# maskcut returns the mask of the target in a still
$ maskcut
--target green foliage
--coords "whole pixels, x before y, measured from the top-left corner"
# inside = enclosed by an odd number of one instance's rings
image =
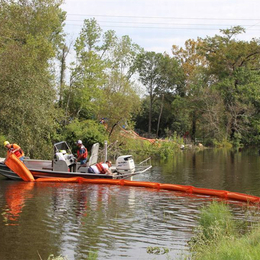
[[[207,37],[204,41],[204,45],[201,50],[206,55],[209,65],[205,71],[209,76],[211,82],[213,77],[216,81],[210,86],[220,94],[219,98],[223,100],[225,111],[219,114],[219,118],[222,117],[223,125],[218,124],[217,127],[226,131],[226,137],[230,139],[236,146],[241,142],[243,142],[243,136],[247,135],[247,132],[251,130],[251,124],[250,122],[252,118],[259,118],[259,113],[257,112],[259,108],[258,102],[259,92],[259,88],[256,87],[255,82],[259,82],[259,74],[258,69],[260,46],[259,41],[253,40],[251,42],[247,43],[243,41],[236,41],[233,37],[238,34],[244,32],[244,29],[238,26],[227,30],[222,30],[223,36],[217,35],[213,37]]]
[[[109,130],[115,125],[119,124],[120,125],[126,121],[131,120],[133,114],[138,113],[140,104],[140,99],[138,95],[137,95],[129,82],[126,77],[123,76],[118,73],[114,72],[110,75],[110,80],[109,84],[105,85],[103,90],[103,94],[105,97],[103,105],[99,109],[99,114],[100,118],[107,118],[107,123]]]
[[[130,69],[136,57],[142,50],[138,45],[133,43],[129,36],[123,36],[121,39],[112,34],[113,40],[109,41],[111,46],[105,45],[106,49],[102,45],[102,50],[106,51],[107,71],[107,80],[102,88],[103,99],[102,104],[99,104],[99,109],[95,116],[102,118],[107,118],[107,122],[108,131],[112,134],[116,125],[131,121],[133,116],[139,112],[140,102],[140,98],[137,93],[135,85],[131,80],[131,76]]]
[[[106,60],[102,59],[102,51],[100,50],[99,43],[101,40],[102,30],[95,19],[86,19],[81,30],[80,35],[76,40],[74,47],[76,54],[76,61],[72,63],[71,69],[70,86],[64,89],[64,108],[66,111],[67,116],[82,119],[87,119],[95,115],[103,101],[104,97],[100,88],[102,86],[106,83],[107,79],[106,70],[108,66]]]
[[[98,258],[98,252],[94,252],[90,251],[88,255],[88,258],[86,259],[91,260],[97,260]]]
[[[193,140],[197,137],[203,136],[209,144],[214,139],[220,143],[227,138],[235,146],[241,146],[241,144],[252,144],[259,143],[257,136],[259,136],[259,91],[259,72],[258,68],[260,47],[259,40],[253,39],[249,42],[241,41],[234,39],[237,35],[246,32],[242,27],[237,26],[224,30],[220,30],[221,35],[217,35],[196,41],[188,40],[185,44],[185,49],[173,46],[173,55],[180,61],[186,75],[185,84],[185,92],[174,100],[175,114],[178,115],[171,126],[180,133],[178,127],[182,121],[186,123],[182,128],[189,132]]]
[[[61,134],[61,138],[67,141],[67,142],[71,147],[75,147],[75,143],[78,139],[82,140],[84,145],[86,146],[88,150],[90,150],[93,144],[98,142],[102,145],[103,145],[105,140],[109,140],[105,130],[104,125],[100,124],[93,120],[87,120],[81,121],[75,120],[64,128],[63,132]]]
[[[66,114],[73,118],[83,119],[102,118],[108,118],[107,122],[108,128],[112,131],[114,125],[118,124],[121,120],[131,120],[132,114],[137,113],[139,105],[139,97],[136,93],[133,84],[130,80],[130,76],[128,70],[140,49],[138,45],[134,44],[128,36],[124,36],[119,40],[114,31],[108,31],[104,33],[95,19],[86,19],[80,34],[74,46],[76,53],[76,61],[71,70],[71,85],[65,89],[65,98]]]
[[[120,137],[119,139],[118,137],[118,142],[120,150],[121,150],[120,153],[127,153],[139,155],[145,155],[153,153],[153,148],[152,144],[148,141],[144,140],[134,139],[122,137]]]
[[[184,79],[184,75],[182,70],[179,65],[178,61],[174,58],[170,58],[168,55],[164,55],[160,53],[150,52],[143,52],[145,53],[140,53],[137,57],[133,67],[138,73],[139,77],[139,81],[144,85],[146,89],[146,93],[149,98],[149,109],[148,132],[150,136],[152,132],[153,111],[154,109],[154,104],[156,100],[161,99],[160,110],[159,115],[157,121],[157,130],[156,132],[158,136],[159,131],[161,114],[162,114],[164,104],[164,100],[163,96],[169,93],[181,93]]]
[[[243,144],[241,144],[242,136],[241,134],[236,132],[235,134],[234,132],[234,137],[233,139],[232,146],[237,149],[238,148],[242,148],[243,146]]]
[[[191,239],[190,244],[191,250],[197,254],[203,254],[204,249],[208,246],[214,243],[218,243],[222,239],[226,237],[230,239],[235,235],[237,235],[236,226],[235,222],[232,219],[232,214],[230,210],[227,205],[215,201],[208,206],[202,207],[200,215],[199,224],[195,232],[195,236]]]
[[[213,139],[213,143],[214,147],[219,148],[232,148],[232,144],[227,140],[225,139],[221,141],[219,141],[215,139]]]
[[[5,140],[6,141],[7,140],[5,136],[0,134],[0,157],[5,157],[6,155],[6,151],[3,144]]]
[[[23,149],[26,155],[34,158],[42,156],[47,156],[52,135],[57,127],[55,120],[57,113],[54,105],[55,97],[55,84],[53,75],[50,69],[51,62],[55,55],[57,44],[62,37],[62,24],[65,18],[64,14],[59,7],[61,3],[59,0],[55,1],[48,0],[32,1],[27,0],[23,1],[1,1],[0,8],[1,13],[0,20],[0,90],[1,94],[0,113],[0,131],[12,142],[18,143]]]
[[[0,1],[0,90],[1,94],[0,107],[0,133],[11,142],[20,144],[26,155],[35,158],[49,158],[52,152],[52,142],[61,139],[59,132],[72,145],[76,139],[82,138],[89,147],[96,141],[103,143],[107,136],[102,127],[93,122],[89,124],[84,120],[107,118],[107,131],[111,140],[119,137],[112,132],[123,122],[132,122],[140,130],[157,136],[170,138],[175,131],[181,137],[188,131],[193,141],[199,137],[216,146],[229,146],[240,147],[251,144],[260,145],[260,88],[259,57],[260,49],[260,41],[254,38],[249,42],[237,40],[233,37],[246,31],[239,26],[219,31],[220,35],[194,40],[187,40],[184,48],[173,47],[173,58],[165,54],[145,51],[131,40],[130,36],[117,37],[114,31],[104,32],[95,19],[86,19],[74,46],[76,57],[70,68],[70,80],[67,86],[64,81],[65,61],[64,51],[68,53],[65,43],[63,29],[66,14],[61,9],[62,0],[19,0],[17,1]],[[136,149],[138,153],[150,153],[165,158],[169,157],[182,141],[177,140],[169,142],[141,143],[133,141],[124,143],[124,149],[132,150]],[[54,60],[57,56],[62,63],[61,80],[55,78]],[[146,89],[145,96],[142,90],[138,93],[135,75]],[[89,131],[81,126],[88,126]],[[140,92],[143,98],[141,104]],[[5,153],[0,147],[0,153]],[[59,104],[56,102],[59,95]],[[60,86],[56,86],[59,80]]]
[[[210,206],[202,208],[199,222],[199,226],[197,229],[195,237],[191,240],[190,244],[192,253],[192,259],[219,260],[234,259],[238,260],[251,259],[259,260],[260,248],[259,244],[260,234],[260,229],[258,224],[253,225],[253,227],[246,229],[246,233],[242,234],[240,231],[241,225],[239,221],[233,219],[233,216],[228,206],[221,203],[213,202]],[[243,225],[248,225],[248,223],[244,223]]]
[[[180,146],[176,141],[172,140],[166,140],[163,142],[159,143],[158,148],[158,152],[156,153],[161,159],[165,159],[173,157],[175,152],[179,149]]]
[[[205,240],[211,240],[219,237],[220,236],[226,235],[228,236],[234,232],[235,228],[234,222],[232,220],[232,214],[230,210],[226,204],[214,201],[214,202],[207,207],[203,207],[201,210],[199,225],[202,227],[203,237]],[[213,229],[213,232],[210,230]]]
[[[150,156],[156,158],[166,159],[172,157],[176,151],[180,149],[180,144],[182,143],[182,139],[177,138],[164,140],[156,139],[155,138],[153,142],[147,141],[149,140],[135,139],[120,137],[118,141],[120,152],[117,152],[123,154],[129,153],[135,155],[146,156]],[[177,140],[181,142],[179,144]]]

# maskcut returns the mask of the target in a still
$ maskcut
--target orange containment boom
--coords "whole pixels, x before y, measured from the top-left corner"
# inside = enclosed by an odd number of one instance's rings
[[[196,194],[214,196],[219,197],[223,199],[227,199],[243,201],[250,203],[260,203],[260,197],[235,192],[231,192],[223,190],[219,190],[203,188],[198,188],[191,186],[171,184],[164,184],[152,182],[133,181],[121,179],[120,180],[116,179],[85,179],[81,177],[76,177],[72,178],[42,178],[36,179],[36,182],[71,182],[97,184],[105,184],[118,185],[127,186],[144,187],[158,189],[169,190],[176,191],[185,192],[189,194]]]
[[[23,162],[22,162],[17,158],[15,154],[11,153],[10,152],[6,160],[5,161],[6,166],[14,172],[19,176],[25,181],[29,181],[27,182],[33,181],[35,180],[32,174],[29,169],[25,166]]]

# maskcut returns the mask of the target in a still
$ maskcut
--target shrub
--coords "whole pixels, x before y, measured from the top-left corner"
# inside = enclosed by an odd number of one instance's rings
[[[201,210],[200,216],[199,225],[196,231],[196,235],[192,239],[190,242],[191,250],[197,252],[204,252],[204,247],[217,242],[224,237],[231,237],[236,234],[236,226],[234,221],[232,221],[232,214],[228,206],[223,203],[219,203],[215,201],[208,206],[204,206]]]
[[[63,139],[67,141],[68,144],[72,147],[76,148],[75,143],[78,139],[82,140],[83,143],[87,148],[89,151],[94,143],[99,143],[103,145],[105,140],[108,140],[108,136],[107,136],[105,127],[101,124],[100,124],[93,120],[87,120],[81,121],[75,120],[67,126],[66,126],[61,135]]]

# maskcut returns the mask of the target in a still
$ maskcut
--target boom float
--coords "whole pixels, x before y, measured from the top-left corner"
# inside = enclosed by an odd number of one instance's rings
[[[79,177],[73,178],[39,178],[34,181],[39,182],[57,182],[78,183],[101,184],[105,184],[116,185],[129,186],[142,187],[151,188],[159,190],[161,189],[166,190],[178,191],[183,192],[190,194],[194,194],[214,196],[224,199],[236,200],[250,203],[259,204],[260,202],[260,197],[235,192],[231,192],[224,190],[219,190],[203,188],[198,188],[191,186],[184,185],[168,184],[164,184],[152,182],[133,181],[122,179],[119,180],[115,179],[86,179]]]
[[[24,164],[17,158],[15,154],[11,153],[10,152],[6,160],[5,161],[6,166],[7,166],[21,178],[25,181],[34,181],[34,178],[32,174]]]

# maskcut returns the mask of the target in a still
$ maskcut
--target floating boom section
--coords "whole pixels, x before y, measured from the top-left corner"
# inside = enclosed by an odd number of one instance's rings
[[[119,179],[85,179],[81,177],[75,177],[73,178],[42,178],[36,179],[36,182],[67,182],[71,183],[75,182],[79,183],[100,184],[122,185],[123,186],[148,187],[148,188],[168,190],[184,192],[190,194],[196,194],[214,196],[224,199],[236,200],[250,203],[254,203],[259,204],[260,202],[260,197],[235,192],[231,192],[223,190],[219,190],[202,188],[198,188],[191,186],[184,185],[168,184],[164,184],[152,182],[131,181],[123,179],[117,180]]]
[[[11,153],[10,152],[5,161],[5,165],[14,172],[25,181],[30,182],[35,180],[32,174],[28,168],[24,165],[24,163],[19,160],[15,154]]]

